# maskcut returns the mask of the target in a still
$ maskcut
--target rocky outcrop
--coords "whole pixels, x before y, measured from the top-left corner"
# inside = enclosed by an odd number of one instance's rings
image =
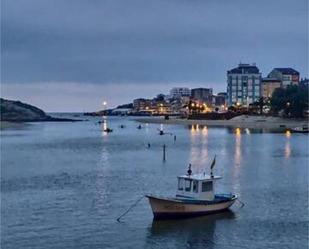
[[[18,101],[8,100],[1,98],[0,97],[1,115],[1,121],[20,122],[29,122],[50,121],[78,121],[76,120],[58,118],[55,118],[48,115],[42,110],[34,106]]]

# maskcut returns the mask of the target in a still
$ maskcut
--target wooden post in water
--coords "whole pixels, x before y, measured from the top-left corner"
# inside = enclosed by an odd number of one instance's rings
[[[167,161],[166,160],[166,146],[164,143],[163,148],[163,162]]]

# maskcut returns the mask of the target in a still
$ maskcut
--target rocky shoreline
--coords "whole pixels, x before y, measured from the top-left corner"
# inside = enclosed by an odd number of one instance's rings
[[[1,122],[5,121],[8,122],[20,123],[21,122],[68,122],[83,121],[79,119],[58,118],[48,115],[42,110],[34,106],[18,101],[8,100],[2,98],[0,99],[1,109]]]

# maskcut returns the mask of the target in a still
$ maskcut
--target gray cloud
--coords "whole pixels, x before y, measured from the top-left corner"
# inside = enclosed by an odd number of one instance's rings
[[[130,82],[138,83],[165,82],[219,82],[221,88],[225,86],[226,70],[234,66],[240,61],[247,62],[256,62],[265,75],[274,67],[292,66],[299,70],[303,76],[308,76],[308,11],[307,0],[248,1],[244,0],[226,1],[220,0],[196,1],[182,0],[134,0],[130,1],[122,0],[91,0],[87,1],[77,0],[2,0],[1,31],[2,47],[2,83],[25,82],[65,81],[97,83],[101,84],[115,82],[124,84]]]

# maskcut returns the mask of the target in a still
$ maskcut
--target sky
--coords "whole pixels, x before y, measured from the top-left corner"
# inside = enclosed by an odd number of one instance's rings
[[[190,88],[199,87],[212,87],[215,93],[226,90],[226,71],[235,67],[240,63],[256,63],[264,77],[275,67],[292,67],[299,71],[302,77],[308,77],[308,0],[191,0],[22,0],[1,0],[1,96],[5,98],[16,99],[35,105],[48,112],[91,111],[102,109],[102,102],[106,101],[110,107],[129,102],[138,97],[153,97],[160,93],[167,94],[172,87],[185,86]]]

